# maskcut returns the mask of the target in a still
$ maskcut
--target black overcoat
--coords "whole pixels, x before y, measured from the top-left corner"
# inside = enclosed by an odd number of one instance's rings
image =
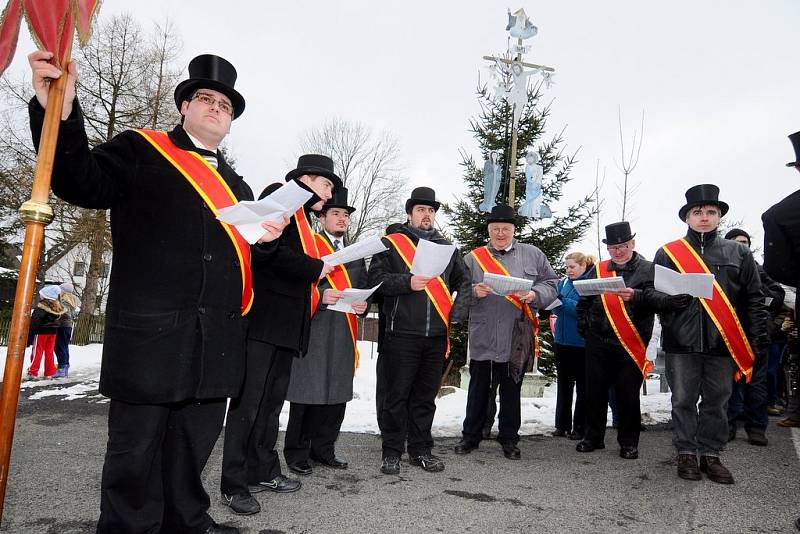
[[[164,403],[196,398],[236,397],[241,386],[244,372],[244,320],[240,314],[242,285],[239,261],[230,239],[207,205],[183,176],[137,132],[126,131],[90,150],[77,101],[69,118],[61,123],[52,181],[53,192],[65,201],[85,208],[109,210],[113,245],[113,260],[106,311],[106,324],[99,392],[109,397],[132,403]],[[252,199],[252,191],[218,153],[219,171],[239,200]],[[44,111],[34,98],[29,107],[34,144],[39,145]],[[184,130],[178,125],[169,135],[176,145],[187,150],[196,150]],[[269,255],[274,246],[252,246],[254,256]]]
[[[277,248],[273,254],[262,261],[253,261],[253,273],[255,300],[249,318],[248,339],[268,343],[297,352],[298,357],[307,350],[309,341],[311,284],[317,282],[324,263],[304,253],[294,216],[292,216],[290,224],[286,227],[277,243]],[[260,194],[261,199],[276,190],[281,184],[271,184]],[[310,206],[319,201],[319,197],[314,197],[306,203],[305,210],[310,223]],[[300,186],[308,190],[304,183],[298,182]]]

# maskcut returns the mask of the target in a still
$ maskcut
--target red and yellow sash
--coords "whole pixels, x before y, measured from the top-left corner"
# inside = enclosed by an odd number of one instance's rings
[[[504,265],[490,252],[487,246],[483,246],[472,250],[471,253],[474,258],[483,271],[498,275],[511,276],[511,275]],[[540,354],[540,350],[538,338],[539,330],[539,322],[537,317],[529,305],[522,302],[518,296],[514,295],[507,295],[504,297],[518,309],[523,310],[526,316],[531,322],[533,326],[533,337],[535,356],[538,358]]]
[[[737,378],[744,374],[747,383],[751,379],[755,355],[741,325],[736,312],[722,288],[715,278],[713,285],[712,299],[699,298],[700,301],[719,331],[730,353],[738,367]],[[663,249],[682,273],[711,273],[703,260],[684,238],[665,244]]]
[[[602,293],[601,298],[605,310],[606,316],[622,346],[631,357],[645,378],[654,367],[653,363],[646,358],[646,345],[629,316],[622,297],[608,293]],[[609,271],[610,260],[606,260],[599,263],[596,270],[598,278],[605,278],[617,276],[615,271]]]
[[[332,288],[339,291],[353,287],[350,277],[345,265],[340,264],[330,273],[326,277]],[[358,336],[358,321],[356,315],[352,313],[345,314],[353,343],[354,353],[354,371],[358,368],[360,357],[357,344]],[[321,235],[317,233],[315,237],[318,250],[325,255],[332,254],[334,250],[330,243]]]
[[[449,357],[449,317],[453,303],[452,297],[450,292],[441,276],[438,276],[427,284],[425,291],[433,304],[439,316],[443,322],[447,330],[448,334],[447,357]],[[396,233],[384,236],[394,247],[405,264],[410,270],[416,251],[416,246],[410,238],[404,234],[400,233]]]
[[[228,186],[223,177],[201,156],[195,152],[181,149],[173,143],[166,132],[141,129],[137,131],[169,162],[180,172],[193,187],[216,216],[219,209],[235,204],[239,201]],[[232,243],[239,259],[242,278],[242,292],[241,315],[247,314],[252,306],[254,296],[252,285],[251,256],[249,243],[243,238],[235,227],[219,221]]]
[[[305,254],[313,258],[317,259],[321,258],[313,230],[303,207],[301,207],[294,213],[294,218],[298,231],[303,250]],[[311,303],[310,316],[313,317],[318,308],[320,300],[320,296],[317,290],[318,282],[316,281],[311,284]]]

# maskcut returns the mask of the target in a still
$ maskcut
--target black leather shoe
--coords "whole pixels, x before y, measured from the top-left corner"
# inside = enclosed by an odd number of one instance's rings
[[[380,469],[383,474],[392,475],[399,475],[400,471],[400,461],[399,457],[393,456],[389,456],[384,458],[383,458],[381,467]]]
[[[759,429],[755,429],[747,431],[748,441],[751,445],[760,446],[768,446],[768,440],[766,436],[764,431]]]
[[[230,508],[233,513],[240,515],[250,515],[258,513],[261,511],[261,507],[259,503],[251,494],[229,495],[223,493],[222,496],[223,503]]]
[[[296,463],[288,465],[289,470],[297,474],[305,476],[312,474],[313,470],[310,464],[306,461]]]
[[[567,434],[567,438],[574,441],[577,440],[582,440],[584,432],[581,430],[573,430],[573,431]]]
[[[702,476],[701,476],[696,455],[692,454],[680,454],[677,459],[677,474],[681,479],[696,481],[701,480]]]
[[[718,457],[708,456],[701,456],[699,465],[700,471],[705,472],[708,478],[714,482],[722,484],[734,484],[734,478],[728,469],[723,465]]]
[[[561,429],[556,429],[550,434],[554,437],[565,437],[567,434],[567,432]]]
[[[204,534],[240,534],[239,528],[222,525],[217,524],[216,522],[212,522],[212,523],[204,532]]]
[[[576,447],[576,451],[580,452],[584,452],[586,453],[605,448],[604,443],[596,444],[584,439],[578,443]]]
[[[463,455],[467,454],[478,448],[478,445],[465,440],[461,440],[454,448],[454,451],[456,454]]]
[[[342,460],[334,456],[334,457],[326,459],[313,459],[317,463],[335,469],[347,469],[349,465],[347,461]]]
[[[513,460],[520,460],[521,456],[520,450],[516,444],[511,443],[509,444],[503,444],[502,447],[505,458]]]
[[[282,474],[269,481],[262,481],[248,487],[251,493],[256,493],[267,490],[278,493],[291,493],[297,491],[302,487],[302,483],[298,480],[289,478]]]
[[[639,454],[638,453],[638,447],[625,447],[621,447],[619,454],[621,458],[626,459],[638,459]]]

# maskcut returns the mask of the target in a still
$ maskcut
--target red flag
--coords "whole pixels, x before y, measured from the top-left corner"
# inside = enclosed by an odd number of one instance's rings
[[[40,49],[54,52],[53,63],[61,69],[70,56],[72,42],[76,27],[81,47],[85,45],[91,34],[91,25],[99,6],[100,0],[10,0],[0,18],[0,76],[11,63],[15,52],[19,33],[20,20],[24,15],[32,37]]]
[[[100,0],[75,0],[77,5],[76,16],[76,25],[79,39],[79,43],[81,47],[85,46],[91,35],[91,28],[93,20],[99,8]]]
[[[0,18],[0,74],[2,74],[10,64],[14,56],[19,33],[20,24],[22,12],[21,9],[21,0],[10,0],[7,5]]]

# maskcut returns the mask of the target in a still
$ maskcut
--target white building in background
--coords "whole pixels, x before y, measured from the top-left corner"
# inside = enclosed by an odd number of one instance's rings
[[[83,301],[83,294],[89,269],[90,253],[87,245],[81,244],[73,248],[45,272],[45,279],[49,281],[71,282],[75,288],[76,295]],[[101,313],[105,312],[112,257],[110,250],[104,256],[101,268],[101,277],[98,289],[98,296],[100,300],[100,309]]]

